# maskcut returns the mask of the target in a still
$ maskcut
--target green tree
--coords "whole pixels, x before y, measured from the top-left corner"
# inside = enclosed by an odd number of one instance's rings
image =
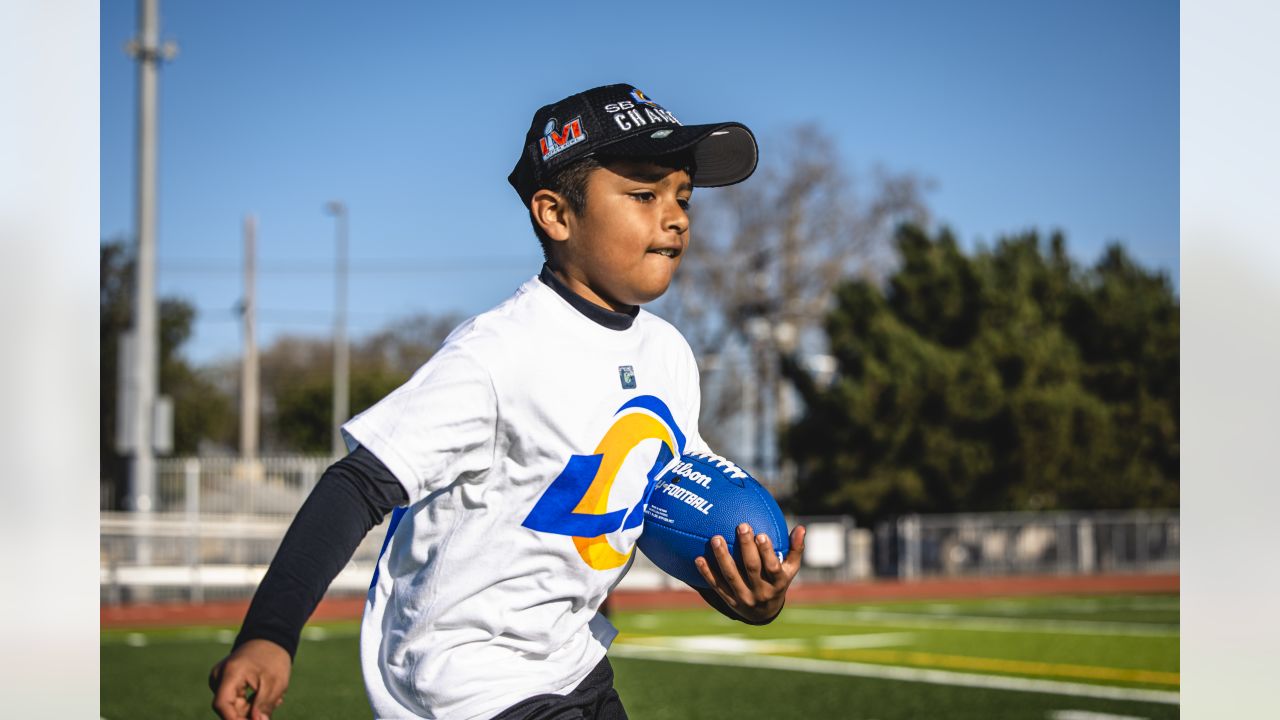
[[[271,453],[301,452],[322,454],[330,452],[333,396],[333,353],[331,340],[317,338],[285,336],[276,340],[262,352],[260,359],[264,397],[263,405],[264,451]],[[457,322],[455,318],[418,315],[399,321],[352,345],[349,386],[351,414],[355,415],[374,404],[408,379],[416,369],[428,360]]]
[[[1064,237],[1055,233],[1045,249],[1034,231],[1006,239],[967,258],[946,228],[932,238],[913,226],[902,226],[895,237],[901,263],[882,288],[868,280],[852,280],[839,287],[825,326],[839,372],[829,385],[819,385],[792,360],[783,365],[805,402],[805,412],[784,435],[784,450],[798,465],[795,509],[802,512],[849,512],[870,523],[900,513],[1022,509],[1172,506],[1178,502],[1177,355],[1178,305],[1166,277],[1143,270],[1114,245],[1095,267],[1083,271],[1067,257]]]
[[[181,346],[190,338],[196,310],[187,302],[177,298],[162,298],[159,302],[159,390],[172,398],[174,405],[174,453],[194,454],[202,444],[227,445],[231,443],[235,427],[234,408],[230,398],[214,384],[206,373],[189,365],[180,352]],[[118,356],[120,336],[131,327],[134,272],[134,260],[126,243],[118,239],[100,245],[100,474],[117,506],[124,497],[128,472],[128,458],[116,452],[115,445],[120,369]]]

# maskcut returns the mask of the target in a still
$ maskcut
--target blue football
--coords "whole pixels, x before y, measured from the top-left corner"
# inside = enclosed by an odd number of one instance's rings
[[[788,536],[786,523],[780,508],[770,493],[749,474],[730,461],[716,454],[684,454],[673,469],[660,478],[653,489],[644,511],[643,531],[637,543],[640,550],[664,572],[695,587],[708,588],[694,564],[695,557],[703,556],[714,566],[715,562],[709,542],[714,535],[721,535],[741,569],[742,561],[737,545],[737,525],[747,522],[756,534],[767,534],[780,559],[788,552]]]

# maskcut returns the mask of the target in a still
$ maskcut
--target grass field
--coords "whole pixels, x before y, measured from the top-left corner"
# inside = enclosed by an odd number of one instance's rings
[[[802,606],[789,608],[776,623],[759,629],[731,622],[708,609],[617,613],[613,618],[621,633],[610,652],[618,689],[634,720],[725,718],[841,718],[879,720],[931,717],[960,718],[1036,718],[1054,720],[1113,720],[1117,718],[1177,718],[1179,678],[1179,603],[1177,595],[1109,595]],[[103,631],[101,648],[102,718],[212,718],[205,678],[209,666],[226,653],[234,633],[229,627]],[[355,621],[307,627],[288,697],[276,718],[369,718],[359,671]]]

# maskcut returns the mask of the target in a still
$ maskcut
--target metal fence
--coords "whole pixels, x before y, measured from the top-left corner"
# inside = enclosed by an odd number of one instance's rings
[[[100,595],[104,603],[177,599],[196,600],[245,597],[255,589],[295,514],[333,458],[325,456],[287,456],[245,461],[231,457],[168,458],[156,461],[156,506],[152,513],[102,512],[100,539]],[[358,593],[367,587],[385,529],[371,532],[333,586],[334,593]]]
[[[335,459],[327,456],[281,456],[247,461],[232,457],[194,457],[161,459],[156,461],[156,495],[154,509],[156,513],[173,513],[224,515],[250,515],[262,518],[292,518],[323,472]],[[103,504],[101,510],[108,510],[110,506]]]
[[[1178,572],[1180,552],[1179,512],[1171,510],[1145,510],[1139,511],[1055,512],[1020,512],[906,516],[877,528],[877,573],[907,578],[1048,574],[1143,573]]]

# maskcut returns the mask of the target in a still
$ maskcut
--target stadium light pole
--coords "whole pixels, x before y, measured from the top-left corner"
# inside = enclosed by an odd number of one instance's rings
[[[341,434],[341,425],[348,419],[349,399],[349,351],[346,328],[348,251],[348,215],[346,205],[340,201],[330,201],[325,205],[326,212],[335,217],[337,253],[335,269],[335,305],[332,437],[331,453],[334,458],[345,454],[346,447]]]

